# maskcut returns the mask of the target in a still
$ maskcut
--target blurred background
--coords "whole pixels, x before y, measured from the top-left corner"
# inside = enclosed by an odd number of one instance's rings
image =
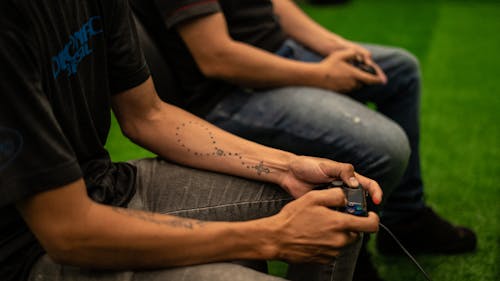
[[[324,26],[350,40],[397,46],[407,49],[419,58],[421,64],[423,83],[421,107],[421,148],[423,173],[426,186],[426,200],[439,214],[455,223],[472,227],[478,233],[478,249],[476,253],[452,256],[432,256],[422,255],[415,257],[434,280],[466,281],[475,280],[500,280],[500,89],[500,0],[423,0],[417,1],[395,0],[304,0],[297,1],[307,14]],[[387,281],[404,280],[426,280],[407,257],[386,257],[376,254],[372,240],[370,247],[381,276]],[[107,146],[114,161],[120,161],[153,155],[132,144],[122,136],[115,122],[112,128]],[[287,266],[280,262],[270,262],[272,274],[283,275]]]

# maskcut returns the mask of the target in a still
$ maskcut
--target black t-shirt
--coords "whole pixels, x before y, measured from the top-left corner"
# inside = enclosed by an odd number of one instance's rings
[[[203,117],[220,100],[237,86],[215,79],[209,79],[202,74],[184,42],[176,31],[176,25],[194,18],[218,12],[223,12],[227,23],[230,36],[234,39],[263,49],[272,52],[276,51],[287,38],[281,27],[279,21],[273,11],[272,1],[268,0],[174,0],[129,0],[135,12],[160,48],[167,62],[173,69],[173,74],[178,82],[186,105],[188,110]]]
[[[0,4],[0,69],[1,76],[0,91],[0,280],[25,280],[30,267],[43,250],[13,205],[18,201],[40,192],[65,185],[83,177],[92,199],[105,204],[125,205],[134,193],[135,167],[124,163],[113,164],[104,146],[110,126],[110,99],[111,95],[138,85],[149,77],[149,72],[139,48],[127,0],[47,0],[41,1],[19,0],[2,0]]]

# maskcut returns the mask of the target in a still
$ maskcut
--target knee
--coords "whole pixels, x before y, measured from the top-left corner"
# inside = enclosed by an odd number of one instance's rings
[[[394,124],[394,128],[391,132],[391,140],[386,143],[388,155],[389,155],[391,166],[398,167],[393,169],[395,172],[395,176],[398,177],[397,175],[402,176],[405,170],[410,156],[411,150],[408,138],[406,134],[402,128],[398,125]]]
[[[394,124],[395,128],[391,131],[391,139],[386,144],[386,154],[388,159],[387,163],[387,167],[388,167],[384,182],[384,191],[387,196],[397,185],[400,181],[407,167],[411,152],[409,141],[407,136],[403,129],[398,125]]]
[[[402,72],[411,77],[415,78],[420,79],[420,63],[418,59],[415,55],[404,49],[396,49],[395,52],[395,56],[398,62],[399,67]]]
[[[394,123],[390,123],[380,130],[382,133],[371,146],[371,156],[365,160],[371,171],[367,174],[378,182],[384,191],[384,197],[385,197],[392,192],[400,181],[406,169],[411,151],[409,142],[407,136],[401,127]]]

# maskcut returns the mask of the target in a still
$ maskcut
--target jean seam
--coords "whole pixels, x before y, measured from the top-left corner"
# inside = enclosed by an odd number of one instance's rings
[[[204,207],[186,209],[167,212],[169,214],[174,214],[183,212],[187,212],[204,210],[208,210],[220,208],[235,206],[246,205],[257,204],[278,202],[289,201],[292,199],[290,198],[288,199],[278,199],[261,201],[257,201],[243,202],[228,204],[219,205]]]
[[[334,261],[331,265],[330,280],[330,281],[334,281],[334,276],[335,276],[334,274],[336,265],[336,261]]]

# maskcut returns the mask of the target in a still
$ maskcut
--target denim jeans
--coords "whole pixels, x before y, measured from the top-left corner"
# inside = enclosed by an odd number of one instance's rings
[[[356,171],[378,181],[384,191],[384,201],[381,219],[387,223],[399,221],[411,216],[415,211],[424,207],[423,188],[420,169],[419,146],[420,73],[418,62],[415,57],[402,49],[364,44],[366,48],[371,51],[373,59],[384,71],[389,79],[386,85],[366,86],[352,93],[342,94],[324,89],[298,86],[266,89],[239,89],[220,102],[205,118],[217,126],[242,137],[273,147],[293,152],[297,154],[322,157],[353,164]],[[295,60],[314,62],[323,58],[291,40],[287,40],[276,54]],[[367,101],[376,104],[376,110],[366,107]]]
[[[241,221],[261,218],[275,214],[293,198],[277,186],[230,176],[199,170],[177,165],[158,159],[142,159],[130,162],[138,168],[138,176],[136,182],[137,191],[129,204],[128,208],[212,221]],[[266,261],[234,261],[173,268],[161,270],[137,271],[100,271],[56,264],[46,255],[39,259],[32,269],[29,281],[174,281],[273,281],[286,280],[251,269]],[[332,281],[351,280],[361,240],[347,247],[335,261],[328,265],[310,264],[302,264],[290,265],[288,280],[307,281]]]

